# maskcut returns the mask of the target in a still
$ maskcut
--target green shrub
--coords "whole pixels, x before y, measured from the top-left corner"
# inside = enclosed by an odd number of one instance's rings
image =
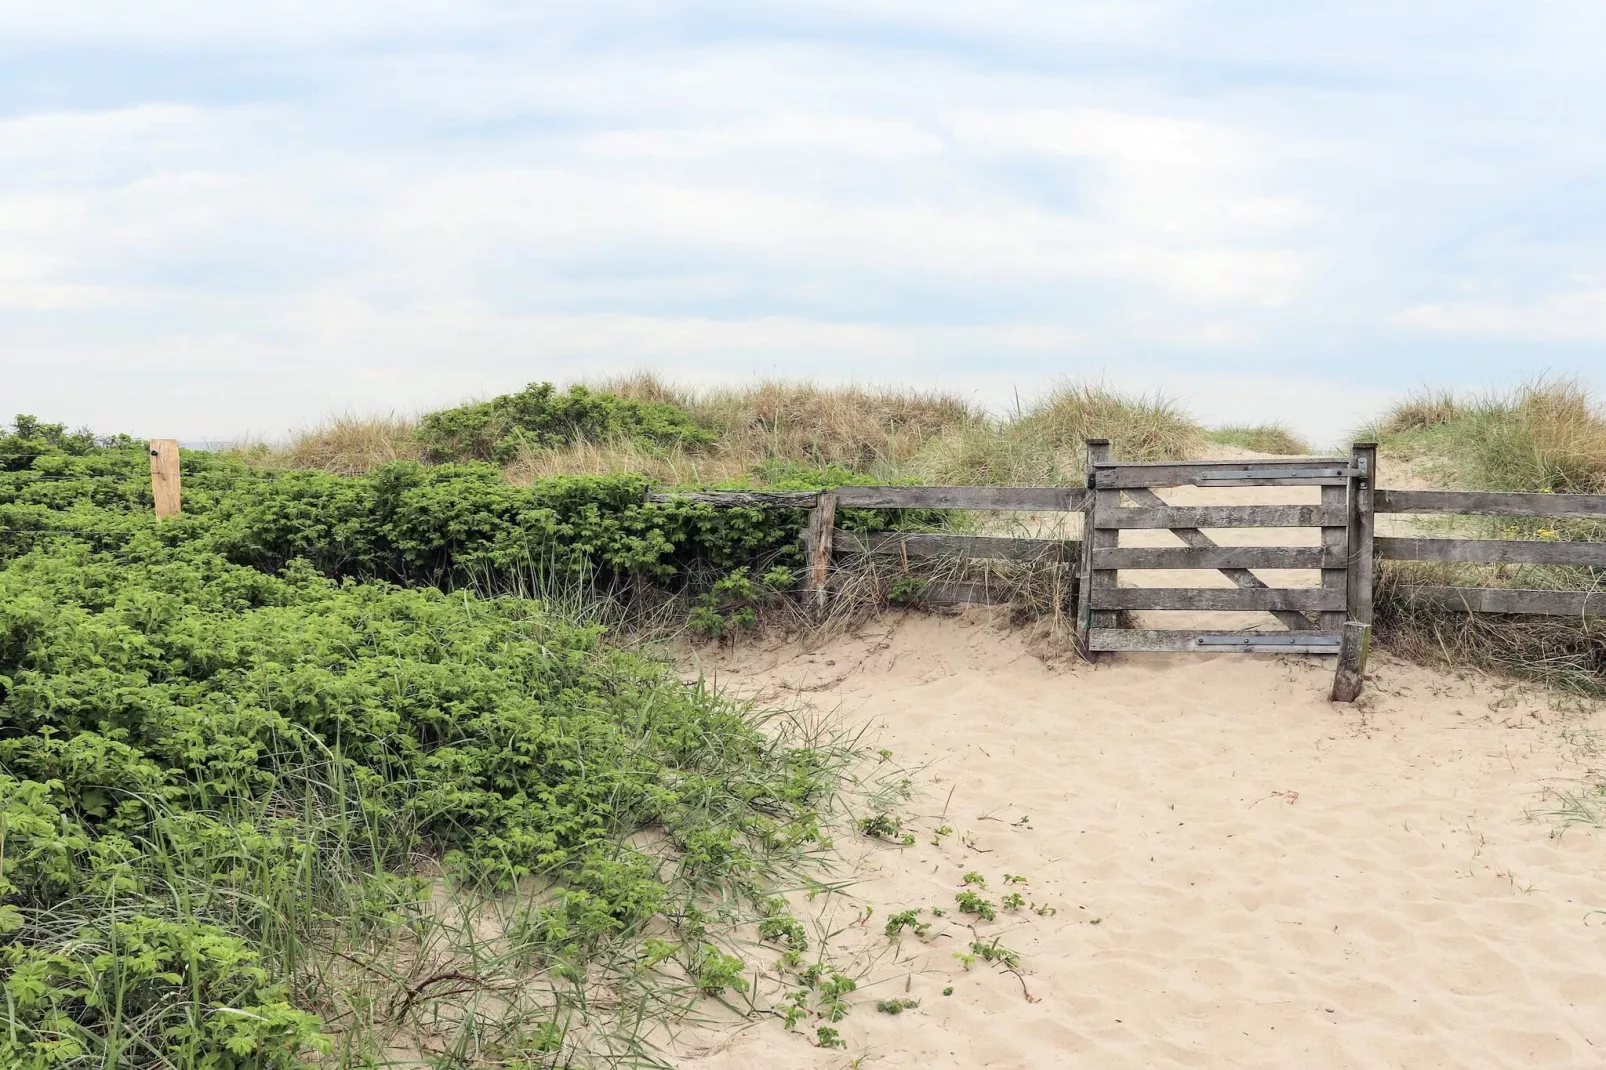
[[[715,441],[714,433],[698,425],[684,410],[668,402],[629,399],[575,385],[560,394],[551,383],[531,384],[519,393],[499,396],[491,400],[431,413],[421,420],[416,435],[430,461],[487,461],[506,465],[523,451],[551,449],[582,439],[628,438],[659,444],[705,444]]]
[[[45,446],[0,475],[0,544],[0,971],[12,1028],[0,1031],[0,1065],[290,1067],[324,1050],[305,964],[405,926],[424,926],[430,892],[414,867],[425,857],[465,889],[542,891],[512,916],[505,936],[527,967],[583,983],[596,962],[676,969],[694,992],[742,991],[744,963],[709,937],[742,917],[759,921],[763,938],[802,947],[804,934],[767,891],[772,876],[813,850],[839,755],[763,727],[764,714],[734,705],[527,599],[473,593],[523,568],[671,582],[722,574],[718,599],[775,598],[791,581],[801,511],[717,510],[690,502],[646,503],[639,478],[555,480],[514,489],[488,466],[393,464],[362,478],[256,470],[238,461],[185,451],[185,515],[159,524],[151,517],[145,452],[77,442],[21,426]],[[554,1016],[509,1037],[510,1054],[565,1046],[575,1034]],[[384,1008],[404,1017],[419,993],[402,985]],[[652,931],[668,958],[636,955]],[[650,853],[634,844],[646,829],[663,842]]]

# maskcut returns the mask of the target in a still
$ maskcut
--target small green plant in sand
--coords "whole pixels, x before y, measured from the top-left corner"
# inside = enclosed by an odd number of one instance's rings
[[[825,1049],[844,1049],[848,1046],[837,1029],[827,1026],[821,1026],[816,1028],[816,1046]]]
[[[885,925],[885,932],[889,940],[897,940],[901,933],[906,928],[912,930],[917,937],[924,938],[928,933],[931,927],[930,923],[919,921],[919,908],[902,910],[890,916]]]
[[[890,814],[882,813],[864,817],[858,821],[857,826],[860,833],[868,837],[890,840],[903,846],[912,846],[915,842],[915,834],[902,831],[902,822]]]
[[[988,963],[999,962],[1011,968],[1018,968],[1020,964],[1020,957],[1019,953],[1000,944],[996,936],[993,940],[985,942],[975,941],[970,944],[972,953]]]
[[[972,915],[984,921],[991,921],[996,920],[996,909],[993,903],[971,891],[965,891],[955,895],[955,900],[961,913]]]
[[[986,889],[986,879],[982,874],[976,871],[967,871],[962,878],[962,884],[982,889]]]
[[[909,998],[881,999],[875,1005],[878,1012],[889,1015],[896,1016],[907,1010],[918,1008],[921,1002],[917,999]]]
[[[1005,895],[1002,899],[1000,904],[1003,910],[1014,912],[1018,911],[1027,904],[1023,895],[1018,892],[1012,892]]]

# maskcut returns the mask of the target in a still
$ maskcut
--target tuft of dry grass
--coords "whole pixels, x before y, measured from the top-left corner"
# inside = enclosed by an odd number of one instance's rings
[[[1378,571],[1375,596],[1377,640],[1396,654],[1424,664],[1475,668],[1500,675],[1535,680],[1556,691],[1606,699],[1606,617],[1587,618],[1478,614],[1453,611],[1412,597],[1412,586],[1430,585],[1572,589],[1599,589],[1599,580],[1573,574],[1588,571],[1524,566],[1517,572],[1439,563],[1384,561]]]
[[[1313,453],[1310,445],[1285,426],[1280,424],[1262,424],[1258,425],[1233,425],[1210,429],[1205,432],[1205,438],[1211,442],[1240,448],[1260,453],[1287,456],[1301,456]]]
[[[523,448],[503,470],[505,477],[515,485],[526,486],[539,480],[571,475],[592,476],[640,474],[659,486],[687,486],[715,484],[739,480],[750,474],[750,459],[716,445],[712,447],[658,446],[627,438],[603,441],[580,439],[558,448],[546,449]]]
[[[1203,430],[1178,403],[1161,395],[1126,395],[1099,384],[1065,382],[1011,419],[973,421],[930,445],[917,467],[918,473],[936,483],[966,484],[1067,485],[1081,482],[1084,477],[1086,438],[1109,438],[1115,458],[1130,460],[1158,460],[1183,458],[1203,444]]]
[[[980,411],[963,399],[951,394],[902,388],[820,387],[810,383],[763,382],[747,388],[714,390],[693,399],[689,408],[696,420],[720,434],[719,449],[741,456],[754,465],[776,457],[816,465],[838,464],[862,472],[891,473],[917,456],[932,440],[954,432],[981,418]]]
[[[1388,410],[1362,432],[1362,437],[1380,441],[1427,430],[1452,422],[1463,413],[1463,406],[1452,390],[1423,387]]]
[[[341,475],[361,475],[390,462],[401,460],[422,460],[423,452],[413,435],[417,420],[393,414],[360,416],[349,413],[330,417],[322,423],[297,434],[287,446],[253,451],[253,461],[277,467],[318,469]]]
[[[1178,402],[1159,393],[1136,395],[1125,394],[1096,383],[1066,382],[1053,389],[1047,396],[1029,407],[1017,422],[1057,449],[1081,450],[1087,438],[1109,438],[1116,459],[1142,461],[1178,459],[1200,446],[1203,430]]]
[[[1482,484],[1494,489],[1589,493],[1606,490],[1606,415],[1575,379],[1552,379],[1527,382],[1510,396],[1484,400],[1470,409],[1461,441],[1469,468]]]
[[[1444,391],[1424,391],[1386,413],[1368,429],[1390,453],[1424,460],[1448,481],[1468,488],[1522,491],[1595,492],[1606,490],[1606,414],[1580,383],[1568,378],[1540,378],[1525,383],[1507,393],[1460,399]]]

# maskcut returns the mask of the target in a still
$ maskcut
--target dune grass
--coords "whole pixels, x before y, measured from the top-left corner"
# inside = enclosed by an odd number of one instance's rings
[[[1518,491],[1591,493],[1606,491],[1606,412],[1577,380],[1563,378],[1534,378],[1511,391],[1462,397],[1443,391],[1421,391],[1388,411],[1360,433],[1377,439],[1387,452],[1423,460],[1447,482],[1457,487]]]
[[[330,417],[297,433],[285,445],[274,447],[258,444],[240,446],[237,451],[251,461],[273,467],[315,469],[341,475],[361,475],[388,463],[401,460],[423,460],[424,451],[415,434],[418,420],[393,413],[361,415],[349,412]]]
[[[1207,442],[1235,447],[1259,453],[1286,456],[1300,456],[1313,454],[1313,450],[1307,442],[1282,424],[1259,424],[1255,425],[1231,425],[1208,429],[1203,434]]]
[[[1385,413],[1365,431],[1376,436],[1385,454],[1409,458],[1442,483],[1458,488],[1532,492],[1591,493],[1606,491],[1606,414],[1577,380],[1544,378],[1529,381],[1508,392],[1462,397],[1445,391],[1421,390]],[[1535,565],[1512,566],[1386,561],[1379,570],[1376,600],[1380,640],[1404,656],[1446,666],[1472,666],[1506,675],[1538,680],[1560,692],[1606,697],[1606,619],[1461,614],[1412,601],[1408,587],[1420,585],[1595,591],[1606,587],[1606,570]],[[1563,520],[1529,517],[1469,517],[1437,520],[1445,532],[1473,537],[1606,541],[1606,524],[1590,520]]]
[[[932,443],[911,467],[929,483],[964,485],[1010,484],[1021,485],[1068,485],[1080,483],[1084,477],[1086,438],[1109,438],[1116,458],[1141,461],[1182,458],[1198,448],[1203,440],[1202,428],[1177,402],[1162,395],[1127,395],[1099,384],[1066,382],[1009,418],[976,420]]]
[[[1149,461],[1187,456],[1206,441],[1206,432],[1177,402],[1162,395],[1129,395],[1095,383],[1065,382],[1010,416],[993,417],[959,395],[937,391],[859,386],[824,387],[806,382],[760,381],[749,386],[691,390],[642,372],[588,383],[583,398],[585,411],[607,409],[602,418],[580,421],[546,411],[560,405],[579,410],[570,393],[526,392],[411,419],[394,416],[338,416],[297,435],[282,448],[252,447],[241,452],[258,463],[356,475],[393,460],[494,459],[516,483],[566,474],[642,474],[663,485],[692,485],[763,479],[776,463],[819,469],[833,466],[878,478],[971,484],[1002,483],[1057,485],[1081,481],[1085,437],[1110,437],[1116,457]],[[542,411],[534,431],[511,427],[537,401]]]

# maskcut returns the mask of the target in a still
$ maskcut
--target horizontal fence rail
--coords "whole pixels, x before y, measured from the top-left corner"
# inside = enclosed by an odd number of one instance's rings
[[[867,534],[838,528],[833,533],[834,546],[840,552],[923,558],[952,556],[978,558],[992,558],[1025,562],[1045,561],[1068,562],[1077,560],[1081,551],[1080,541],[990,536],[966,536],[931,533],[905,533],[891,532]]]
[[[1508,540],[1445,538],[1377,537],[1375,541],[1379,557],[1384,559],[1465,563],[1532,564],[1560,566],[1606,567],[1606,542],[1565,542],[1545,540]]]
[[[1192,629],[1156,629],[1096,628],[1089,631],[1088,648],[1094,652],[1142,651],[1280,653],[1307,653],[1332,654],[1338,652],[1339,636],[1278,632],[1202,630]]]
[[[1265,611],[1276,610],[1297,611],[1344,610],[1346,593],[1341,589],[1307,588],[1188,588],[1116,587],[1100,589],[1097,605],[1101,609],[1127,610],[1234,611]]]
[[[1492,614],[1513,614],[1570,617],[1606,616],[1606,591],[1561,591],[1496,588],[1401,585],[1396,589],[1407,604],[1419,603],[1453,611]]]
[[[1242,546],[1208,546],[1204,547],[1122,547],[1093,549],[1090,566],[1096,569],[1186,569],[1213,570],[1227,568],[1247,569],[1314,569],[1345,566],[1346,557],[1342,551],[1322,547]]]
[[[1606,517],[1606,494],[1560,494],[1482,491],[1427,491],[1378,489],[1374,493],[1374,511],[1378,513],[1453,513],[1471,515],[1550,517]]]
[[[1223,462],[1189,462],[1123,463],[1099,467],[1094,470],[1093,486],[1098,489],[1153,488],[1187,485],[1212,486],[1281,486],[1344,485],[1350,473],[1348,458],[1306,457]]]
[[[763,491],[708,491],[704,492],[691,492],[649,493],[646,500],[657,503],[687,502],[723,507],[755,507],[812,509],[817,505],[821,492],[809,491],[767,492]]]
[[[834,490],[839,506],[847,508],[920,508],[995,511],[1076,511],[1082,508],[1088,492],[1081,487],[983,487],[961,486],[844,486]]]
[[[1099,527],[1123,529],[1165,529],[1184,528],[1201,529],[1243,527],[1300,527],[1343,526],[1347,517],[1343,509],[1309,505],[1233,505],[1229,506],[1203,506],[1131,507],[1113,510],[1100,516]]]

